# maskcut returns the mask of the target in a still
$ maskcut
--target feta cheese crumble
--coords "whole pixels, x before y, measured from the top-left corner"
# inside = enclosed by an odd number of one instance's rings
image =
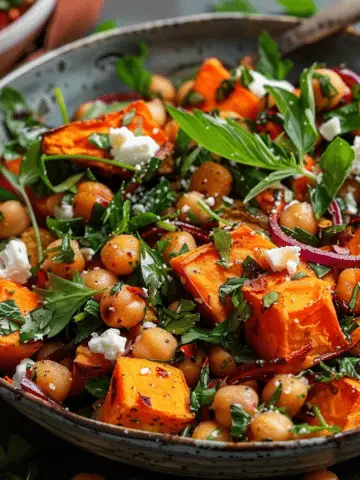
[[[73,207],[71,204],[65,203],[61,203],[61,204],[54,207],[54,215],[57,220],[69,220],[74,218],[74,212]]]
[[[110,128],[109,139],[112,147],[111,154],[116,161],[132,165],[139,164],[143,162],[148,162],[156,153],[160,147],[150,136],[135,136],[133,132],[126,127],[119,128]]]
[[[344,197],[345,206],[346,210],[346,213],[350,215],[356,215],[358,211],[358,208],[357,203],[354,197],[354,195],[352,191],[348,191]]]
[[[155,328],[157,327],[157,323],[156,325],[155,323],[150,321],[145,321],[147,322],[144,322],[142,326],[143,328],[144,329]]]
[[[353,148],[355,155],[355,156],[352,169],[352,173],[355,175],[360,175],[360,136],[355,136],[352,149]]]
[[[90,262],[95,254],[95,250],[91,249],[93,248],[89,248],[83,247],[85,248],[81,248],[80,251],[84,258],[86,262]]]
[[[150,370],[148,367],[145,367],[140,369],[140,374],[143,375],[147,375],[152,372]]]
[[[292,84],[287,81],[283,80],[272,80],[267,78],[258,72],[253,70],[252,69],[251,74],[253,80],[248,87],[250,91],[260,98],[264,97],[268,93],[265,88],[265,86],[269,86],[278,87],[288,91],[292,92],[296,89]]]
[[[270,267],[273,272],[277,272],[282,271],[286,269],[290,275],[294,275],[296,273],[300,260],[300,247],[294,246],[287,246],[283,247],[271,249],[264,252],[264,256]]]
[[[9,241],[5,247],[0,253],[0,278],[5,278],[21,284],[25,284],[31,276],[30,270],[31,266],[29,262],[26,246],[24,242],[18,239],[14,239]]]
[[[17,387],[21,387],[21,381],[26,377],[26,373],[27,369],[31,368],[35,363],[32,359],[26,358],[22,360],[21,361],[16,367],[15,373],[12,380],[13,380],[13,385]]]
[[[125,347],[127,339],[121,336],[120,331],[116,329],[108,329],[100,335],[96,333],[92,333],[92,339],[88,342],[88,347],[91,352],[103,354],[106,359],[110,361],[115,361],[118,355],[125,352]]]
[[[331,141],[337,136],[341,134],[341,125],[339,117],[335,116],[321,125],[319,129],[320,134],[322,135],[324,139],[330,142]]]

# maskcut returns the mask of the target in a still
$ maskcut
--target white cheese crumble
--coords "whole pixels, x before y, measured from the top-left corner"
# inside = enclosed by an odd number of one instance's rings
[[[264,256],[270,267],[273,272],[277,272],[282,271],[286,269],[290,275],[294,275],[296,273],[300,260],[300,247],[294,246],[287,246],[283,247],[271,249],[264,252]]]
[[[140,375],[147,375],[151,372],[149,368],[147,367],[143,367],[145,368],[141,368],[140,371]]]
[[[80,251],[84,258],[86,262],[90,262],[95,254],[95,251],[91,248],[83,247],[85,248],[81,248]]]
[[[21,381],[26,377],[26,373],[27,369],[32,367],[35,363],[32,359],[28,358],[26,358],[22,360],[21,361],[16,367],[15,373],[12,380],[13,380],[13,385],[17,387],[21,387]]]
[[[147,322],[144,322],[142,326],[143,328],[144,329],[155,328],[157,327],[157,323],[156,325],[155,323],[150,321],[145,321]]]
[[[26,246],[24,242],[18,239],[14,239],[9,241],[5,247],[0,253],[0,278],[5,278],[21,284],[25,284],[31,276],[30,270],[31,266],[29,262]]]
[[[260,98],[264,97],[268,93],[265,88],[265,86],[269,86],[278,87],[288,91],[292,92],[296,89],[292,84],[287,81],[283,80],[272,80],[267,78],[258,72],[253,70],[252,69],[251,74],[253,80],[248,87],[250,91]]]
[[[346,213],[350,215],[356,215],[358,211],[358,208],[356,200],[355,200],[353,192],[350,191],[345,194],[344,198],[346,210]]]
[[[50,390],[55,391],[56,390],[56,386],[52,383],[49,383],[49,386]]]
[[[340,118],[336,116],[335,116],[321,125],[319,129],[320,134],[322,135],[324,139],[330,142],[331,141],[337,136],[341,134],[341,127]]]
[[[205,203],[210,207],[214,207],[215,205],[215,198],[211,196],[205,199]]]
[[[54,207],[54,215],[57,220],[68,220],[73,219],[74,215],[73,205],[65,203],[61,203],[61,204]]]
[[[119,128],[110,128],[109,139],[112,147],[111,154],[116,161],[132,165],[134,165],[149,161],[156,153],[160,147],[150,136],[136,136],[126,127]]]
[[[92,338],[87,345],[91,352],[103,354],[106,359],[110,361],[115,361],[118,355],[125,352],[125,347],[127,339],[121,336],[119,330],[115,329],[108,329],[103,333],[99,336],[96,332],[92,334]]]
[[[353,149],[355,154],[355,158],[353,163],[352,172],[355,175],[360,175],[360,136],[355,136],[353,144]]]

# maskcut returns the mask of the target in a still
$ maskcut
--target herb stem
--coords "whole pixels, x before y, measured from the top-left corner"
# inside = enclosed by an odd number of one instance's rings
[[[100,157],[88,155],[80,154],[62,154],[58,155],[42,155],[42,161],[69,160],[77,159],[81,159],[93,161],[110,165],[125,169],[131,171],[137,171],[134,165],[126,164],[112,160],[106,159]]]
[[[34,230],[35,242],[36,240],[37,258],[39,264],[43,261],[43,251],[40,233],[36,217],[29,198],[24,187],[19,187],[19,192],[21,195],[28,210],[29,216]]]
[[[62,91],[60,88],[57,87],[53,89],[62,117],[64,125],[69,123],[69,118],[66,105],[65,102]]]

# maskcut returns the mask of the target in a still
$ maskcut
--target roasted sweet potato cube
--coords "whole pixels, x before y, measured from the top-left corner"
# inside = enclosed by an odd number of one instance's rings
[[[311,391],[308,401],[309,405],[314,405],[319,408],[326,421],[330,425],[337,425],[343,430],[348,430],[356,428],[360,426],[360,382],[354,379],[345,377],[343,379],[329,383],[322,383],[316,382]],[[317,424],[314,419],[309,422]]]
[[[243,271],[242,262],[249,256],[258,262],[262,267],[266,268],[267,264],[263,258],[262,252],[270,248],[275,248],[273,244],[250,228],[244,225],[242,225],[231,233],[233,242],[231,249],[231,259],[233,266],[227,269],[217,264],[220,259],[218,253],[212,244],[207,244],[189,252],[174,258],[170,261],[172,269],[176,272],[184,286],[194,297],[198,301],[200,309],[217,323],[223,322],[227,316],[227,309],[220,301],[218,292],[221,285],[226,282],[229,278],[241,276]]]
[[[197,107],[205,111],[209,111],[217,108],[216,92],[222,82],[222,81],[230,79],[230,73],[217,58],[208,58],[203,63],[196,74],[193,90],[200,94],[204,98],[204,102]]]
[[[126,357],[118,357],[104,407],[103,421],[111,424],[161,433],[178,433],[195,419],[189,408],[189,391],[182,372],[177,368],[160,363],[145,360]]]
[[[247,119],[257,120],[256,119],[260,110],[260,102],[259,98],[248,89],[242,86],[239,83],[235,83],[233,91],[226,100],[218,103],[217,107],[222,111],[229,111],[234,112]]]
[[[243,289],[244,299],[251,305],[253,316],[245,323],[245,334],[247,343],[264,359],[289,361],[296,356],[307,347],[308,351],[305,360],[305,364],[312,364],[315,359],[326,353],[346,348],[348,343],[340,327],[332,300],[331,289],[329,283],[313,277],[306,277],[293,281],[281,274],[268,274],[257,280],[251,281]],[[264,307],[264,297],[271,293],[277,296],[276,302],[267,308]]]

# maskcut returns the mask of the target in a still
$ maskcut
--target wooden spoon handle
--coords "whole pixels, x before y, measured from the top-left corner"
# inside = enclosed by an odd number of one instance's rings
[[[334,34],[350,25],[356,23],[360,18],[360,0],[344,0],[324,10],[312,17],[303,21],[300,25],[286,32],[277,39],[281,54],[285,55],[298,49],[302,46],[314,43]]]

